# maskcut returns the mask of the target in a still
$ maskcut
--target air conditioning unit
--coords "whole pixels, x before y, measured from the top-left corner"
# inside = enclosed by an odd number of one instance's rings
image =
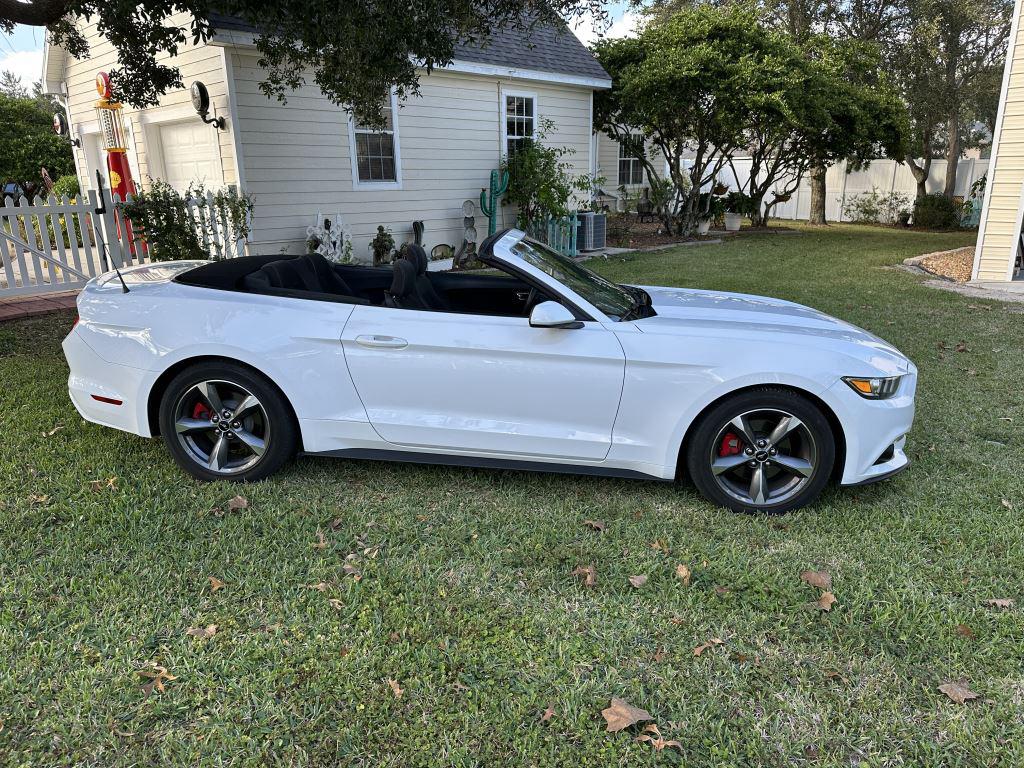
[[[603,213],[582,212],[577,215],[580,221],[577,242],[577,250],[582,251],[603,250],[606,246],[607,215]]]

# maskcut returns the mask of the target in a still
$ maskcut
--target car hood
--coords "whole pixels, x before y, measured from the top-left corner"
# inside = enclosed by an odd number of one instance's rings
[[[771,335],[775,337],[789,336],[790,343],[809,346],[843,347],[843,351],[864,358],[882,371],[898,373],[910,370],[910,361],[888,342],[854,325],[811,308],[792,302],[760,296],[717,291],[641,286],[649,294],[657,315],[637,321],[636,325],[642,332],[688,335],[705,330],[736,337]]]

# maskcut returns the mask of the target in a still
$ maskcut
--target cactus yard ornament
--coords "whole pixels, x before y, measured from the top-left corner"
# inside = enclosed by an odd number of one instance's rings
[[[495,234],[497,227],[497,212],[500,206],[500,197],[507,191],[509,182],[509,172],[505,171],[492,170],[490,174],[490,190],[482,188],[480,196],[480,205],[482,213],[488,217],[488,236]]]

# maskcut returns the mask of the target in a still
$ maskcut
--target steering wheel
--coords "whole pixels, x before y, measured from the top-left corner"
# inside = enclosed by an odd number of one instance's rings
[[[531,287],[530,289],[524,305],[524,315],[528,317],[540,294],[535,287]]]

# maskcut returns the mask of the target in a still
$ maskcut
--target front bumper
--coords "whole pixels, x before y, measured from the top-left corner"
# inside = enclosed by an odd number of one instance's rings
[[[65,338],[62,345],[70,370],[68,382],[69,395],[76,409],[85,420],[144,436],[150,436],[145,404],[138,403],[138,393],[143,391],[142,383],[149,372],[108,362],[95,353],[84,340],[76,327]]]
[[[912,426],[914,417],[917,371],[912,367],[904,377],[897,395],[887,400],[871,400],[861,397],[842,381],[836,382],[828,391],[828,399],[844,428],[846,447],[846,455],[840,482],[844,485],[859,485],[883,480],[900,472],[910,464],[905,452],[906,436]]]

